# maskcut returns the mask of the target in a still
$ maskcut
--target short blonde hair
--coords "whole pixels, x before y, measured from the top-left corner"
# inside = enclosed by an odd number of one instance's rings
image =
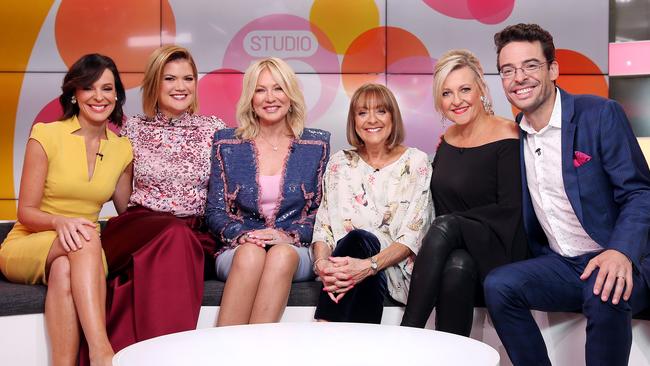
[[[236,136],[243,139],[251,139],[256,137],[260,130],[260,124],[252,106],[252,102],[257,85],[259,76],[263,70],[268,69],[272,76],[290,100],[290,110],[286,117],[287,123],[295,138],[299,138],[303,132],[306,116],[306,108],[303,94],[299,87],[297,78],[295,73],[289,65],[281,59],[273,57],[268,57],[257,61],[251,64],[245,72],[243,80],[242,92],[238,102],[236,114],[239,125],[235,132]]]
[[[434,86],[433,91],[435,108],[438,112],[443,113],[441,96],[442,96],[444,82],[451,72],[464,67],[468,67],[474,73],[476,82],[482,95],[487,97],[491,105],[492,101],[484,76],[483,69],[477,57],[471,51],[464,49],[452,49],[443,54],[436,64],[434,70]]]
[[[186,60],[192,68],[193,75],[196,81],[193,93],[193,101],[189,108],[189,113],[196,113],[198,110],[198,96],[197,92],[198,78],[198,73],[196,65],[189,51],[185,48],[174,45],[166,45],[154,50],[150,56],[146,66],[142,88],[142,105],[144,114],[150,117],[154,117],[158,111],[159,93],[160,85],[164,68],[169,62],[180,60]]]
[[[405,135],[405,130],[400,110],[394,94],[384,85],[373,83],[367,83],[358,88],[353,95],[351,99],[348,114],[346,131],[348,143],[352,146],[359,148],[364,146],[364,142],[356,131],[355,124],[355,119],[356,111],[360,108],[384,108],[391,114],[392,124],[392,129],[390,134],[387,139],[386,146],[390,150],[398,146],[404,141]]]

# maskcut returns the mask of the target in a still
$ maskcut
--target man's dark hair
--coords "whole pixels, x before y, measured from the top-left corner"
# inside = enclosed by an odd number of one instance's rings
[[[532,42],[539,41],[541,45],[547,63],[555,60],[555,48],[552,35],[537,24],[528,24],[520,23],[515,25],[510,25],[494,35],[494,40],[497,51],[497,69],[500,70],[499,59],[500,52],[505,46],[511,42],[523,41],[528,42]]]

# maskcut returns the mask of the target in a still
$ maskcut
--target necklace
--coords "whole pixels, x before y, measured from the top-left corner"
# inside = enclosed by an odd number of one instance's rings
[[[267,143],[272,147],[273,151],[278,151],[279,147],[279,142],[276,144],[271,143],[269,140],[260,133],[259,136]]]

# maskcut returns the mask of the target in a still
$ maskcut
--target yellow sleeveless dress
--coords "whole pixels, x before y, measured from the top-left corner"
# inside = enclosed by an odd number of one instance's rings
[[[96,159],[93,176],[88,180],[88,173],[84,137],[72,134],[81,128],[76,116],[66,120],[44,124],[40,123],[33,126],[30,138],[40,142],[48,158],[48,169],[40,209],[47,213],[69,217],[83,217],[93,222],[97,221],[102,205],[111,198],[120,175],[132,160],[132,148],[127,138],[118,136],[108,129],[106,131],[107,139],[100,141],[99,151],[103,156]],[[47,256],[57,235],[53,230],[34,232],[17,221],[0,248],[0,270],[9,281],[27,284],[47,283],[45,269]]]

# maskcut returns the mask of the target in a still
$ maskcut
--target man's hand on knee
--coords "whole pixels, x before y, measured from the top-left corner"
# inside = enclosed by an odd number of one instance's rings
[[[612,294],[612,304],[618,304],[622,294],[624,302],[629,300],[633,289],[632,266],[631,262],[628,257],[616,250],[608,249],[591,259],[580,276],[580,280],[586,280],[591,276],[592,272],[598,268],[600,269],[594,284],[593,293],[600,296],[602,301],[608,301]]]

